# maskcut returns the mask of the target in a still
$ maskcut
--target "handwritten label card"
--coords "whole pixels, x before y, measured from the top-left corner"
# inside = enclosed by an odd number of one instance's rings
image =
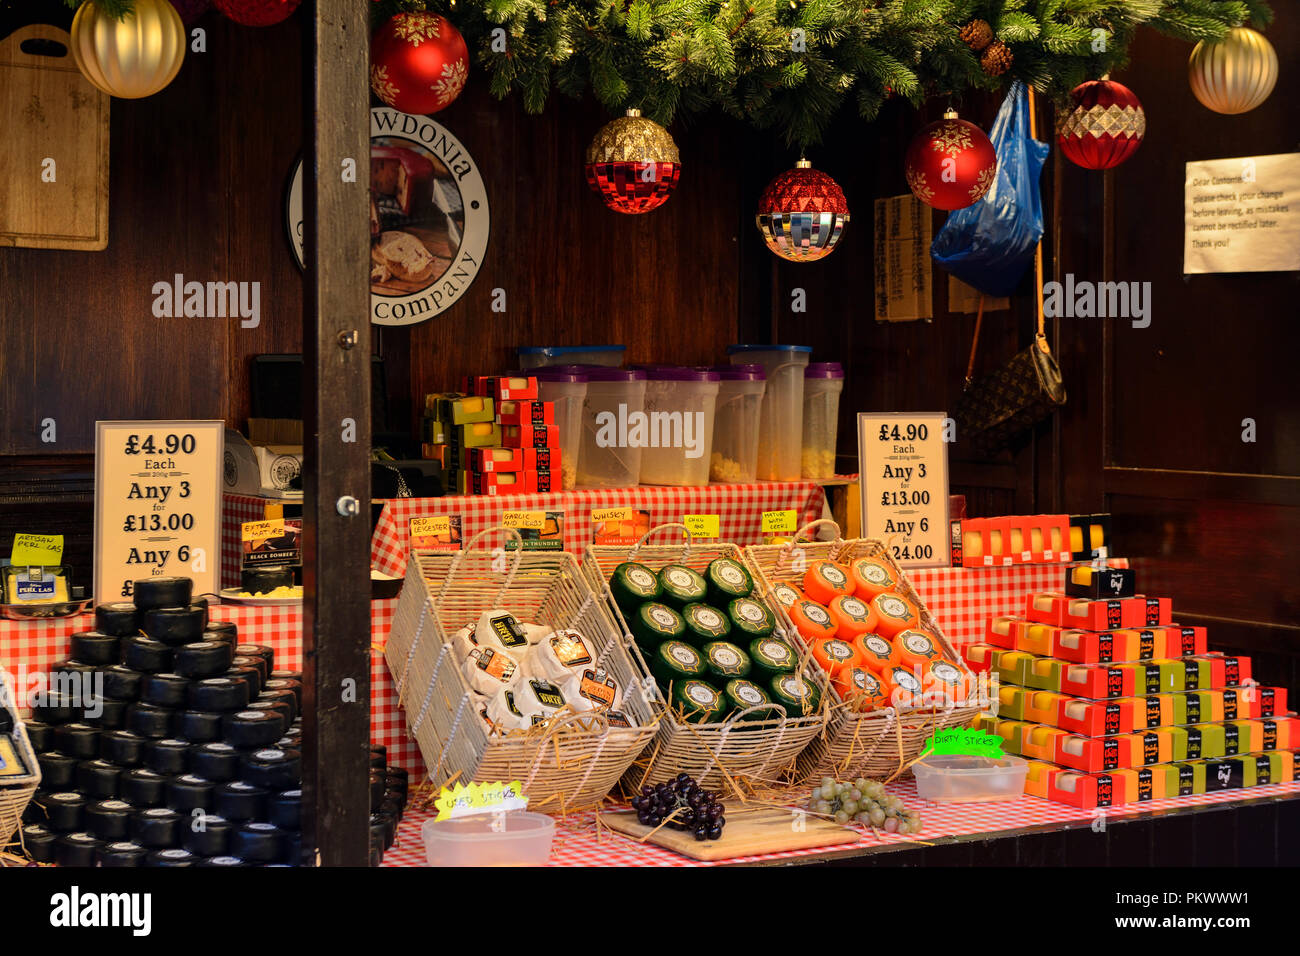
[[[903,567],[946,566],[949,562],[947,443],[943,440],[945,412],[913,413],[860,413],[858,418],[861,494],[864,536],[885,542],[895,560]]]
[[[220,421],[96,422],[95,540],[95,601],[104,602],[130,599],[136,579],[171,576],[192,578],[194,594],[215,593],[220,562],[222,469],[225,423]]]

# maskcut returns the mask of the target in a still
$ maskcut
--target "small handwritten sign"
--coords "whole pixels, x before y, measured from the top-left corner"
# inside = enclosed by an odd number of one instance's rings
[[[935,731],[922,748],[922,754],[976,756],[996,760],[1004,759],[1005,755],[1002,749],[1003,738],[980,729],[960,728],[948,728]]]
[[[467,786],[457,783],[451,789],[443,788],[435,803],[438,813],[436,819],[441,821],[479,814],[525,809],[529,799],[522,794],[522,785],[518,780],[509,782],[472,783]]]

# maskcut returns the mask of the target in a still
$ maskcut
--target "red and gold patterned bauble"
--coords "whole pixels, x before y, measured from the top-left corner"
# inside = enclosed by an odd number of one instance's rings
[[[628,214],[639,214],[651,211],[664,203],[674,191],[680,176],[681,167],[678,147],[664,126],[641,116],[638,109],[629,109],[624,116],[611,121],[599,130],[587,148],[585,159],[586,181],[612,211]]]
[[[777,256],[795,262],[809,262],[828,256],[837,245],[850,218],[847,201],[841,188],[831,176],[813,169],[807,159],[800,159],[794,168],[781,173],[768,184],[759,201],[756,222],[768,249]]]
[[[1139,147],[1145,134],[1145,113],[1136,95],[1123,84],[1105,78],[1080,84],[1070,93],[1071,107],[1058,117],[1057,141],[1063,155],[1072,162],[1086,169],[1101,170],[1112,168],[1127,160]]]
[[[469,57],[466,44],[460,32],[443,16],[425,12],[397,13],[376,31],[371,42],[371,89],[384,103],[402,112],[413,114],[431,114],[442,110],[457,98],[467,82],[469,71]]]
[[[259,27],[277,24],[287,19],[300,5],[301,0],[213,0],[214,6],[226,17],[242,25]]]
[[[955,111],[947,110],[943,119],[927,126],[912,141],[905,155],[905,175],[910,189],[917,198],[934,208],[949,210],[964,208],[980,200],[993,184],[997,167],[997,157],[992,143],[980,128],[959,118]]]

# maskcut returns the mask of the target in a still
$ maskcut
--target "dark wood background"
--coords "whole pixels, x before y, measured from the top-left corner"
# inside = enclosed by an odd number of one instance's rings
[[[1292,119],[1300,78],[1286,69],[1271,99],[1249,115],[1222,118],[1198,105],[1185,84],[1186,44],[1144,34],[1122,79],[1141,96],[1148,114],[1148,139],[1129,163],[1107,176],[1080,170],[1052,154],[1044,178],[1047,276],[1152,282],[1154,323],[1142,331],[1112,320],[1064,319],[1050,329],[1071,396],[1065,409],[1013,452],[986,462],[953,448],[953,491],[967,495],[970,514],[1114,511],[1117,551],[1141,559],[1144,589],[1173,596],[1181,619],[1211,626],[1213,642],[1256,654],[1265,677],[1296,686],[1300,628],[1300,429],[1294,384],[1296,274],[1181,276],[1183,162],[1188,160],[1293,151],[1298,148]],[[518,101],[495,102],[477,74],[461,99],[437,117],[468,146],[483,170],[491,201],[492,237],[484,267],[467,295],[444,315],[409,329],[375,328],[375,349],[385,360],[392,415],[413,426],[423,393],[450,387],[462,373],[502,368],[517,345],[623,342],[632,361],[716,362],[733,341],[787,341],[813,345],[817,358],[845,362],[849,382],[841,405],[841,468],[854,469],[853,414],[860,410],[950,410],[959,392],[975,319],[946,312],[945,277],[937,272],[934,321],[881,327],[873,321],[871,200],[906,192],[900,158],[912,134],[945,105],[936,101],[920,112],[893,102],[871,126],[846,113],[808,157],[844,187],[854,216],[839,250],[818,264],[784,264],[763,249],[752,220],[764,183],[799,157],[776,139],[714,114],[672,128],[685,162],[682,183],[664,208],[637,218],[608,213],[582,180],[581,153],[605,115],[595,104],[554,101],[544,117],[527,117]],[[211,13],[203,18],[209,52],[190,55],[173,85],[151,99],[112,103],[109,249],[101,253],[0,249],[0,539],[17,529],[68,534],[69,560],[89,571],[92,444],[97,418],[223,418],[238,428],[248,419],[251,356],[299,350],[302,283],[282,226],[285,182],[302,142],[299,17],[268,29],[243,29]],[[237,320],[155,319],[151,285],[180,272],[188,278],[262,282],[262,326],[243,330]],[[977,368],[986,371],[1031,341],[1033,305],[1028,278],[1008,311],[986,315]],[[19,13],[0,3],[0,35],[31,18],[67,24],[71,14],[51,0]],[[1285,16],[1268,32],[1284,64],[1300,49],[1300,20]],[[964,117],[988,127],[999,100],[981,97],[957,103]],[[41,443],[39,422],[57,420],[58,443]],[[790,292],[805,289],[808,313],[790,314]],[[1240,442],[1242,418],[1257,421],[1258,442]],[[495,288],[506,290],[506,314],[489,309]],[[1040,137],[1051,129],[1051,106],[1040,104]]]

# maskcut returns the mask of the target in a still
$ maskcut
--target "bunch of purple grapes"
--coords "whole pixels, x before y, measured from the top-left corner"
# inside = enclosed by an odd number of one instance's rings
[[[638,820],[642,825],[656,827],[666,822],[670,828],[681,831],[692,831],[697,841],[720,839],[725,822],[725,808],[714,791],[705,791],[687,773],[680,773],[674,780],[656,785],[644,785],[639,795],[633,797],[630,802],[638,815]],[[669,820],[674,811],[680,811]]]

